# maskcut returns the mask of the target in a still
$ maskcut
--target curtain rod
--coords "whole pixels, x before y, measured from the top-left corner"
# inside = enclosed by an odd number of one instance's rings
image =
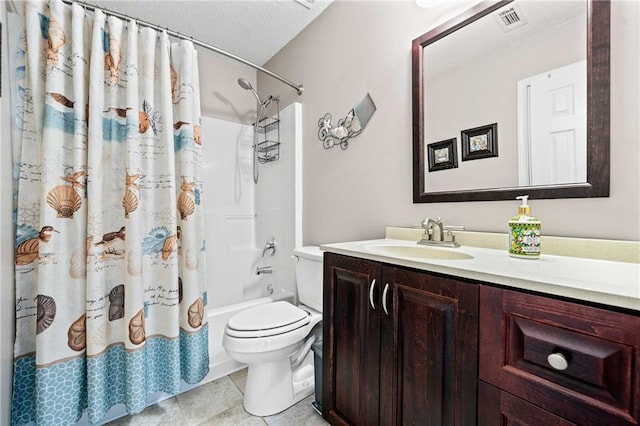
[[[297,91],[297,95],[302,95],[304,89],[303,85],[298,85],[283,77],[252,62],[212,45],[171,30],[145,21],[139,20],[117,12],[99,8],[91,4],[76,0],[60,0],[64,3],[70,5],[75,3],[90,11],[100,10],[106,14],[126,20],[133,19],[140,25],[160,31],[164,31],[170,36],[185,40],[189,40],[195,45],[202,47],[242,63],[266,74],[288,85]]]

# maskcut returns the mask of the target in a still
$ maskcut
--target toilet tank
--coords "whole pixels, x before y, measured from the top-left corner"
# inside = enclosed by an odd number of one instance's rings
[[[293,250],[296,261],[295,267],[296,275],[296,284],[298,292],[299,302],[319,312],[322,312],[323,306],[323,254],[318,246],[305,246]]]

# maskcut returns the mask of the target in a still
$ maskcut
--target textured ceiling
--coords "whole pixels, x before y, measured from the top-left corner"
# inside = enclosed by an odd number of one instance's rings
[[[116,12],[169,29],[220,48],[262,66],[281,49],[325,9],[334,0],[198,0],[145,0],[141,1],[103,0],[97,1],[87,0],[88,4]]]

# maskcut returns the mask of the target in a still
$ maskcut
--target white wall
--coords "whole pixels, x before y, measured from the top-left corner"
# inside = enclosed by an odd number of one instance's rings
[[[257,247],[262,250],[267,239],[272,236],[277,240],[276,256],[267,255],[259,260],[259,266],[273,266],[275,283],[279,286],[295,293],[295,265],[292,258],[294,248],[300,246],[302,241],[301,209],[302,209],[301,197],[302,181],[301,165],[302,133],[301,126],[302,104],[294,103],[284,108],[280,113],[280,156],[278,160],[259,165],[259,178],[256,190],[257,231]],[[267,133],[269,140],[277,140],[276,131]],[[262,141],[263,135],[259,135]]]
[[[507,201],[421,204],[412,204],[411,41],[437,24],[448,2],[434,9],[420,9],[412,1],[348,1],[338,0],[268,62],[266,67],[304,85],[305,91],[302,97],[268,76],[258,75],[259,87],[264,91],[280,91],[287,99],[303,102],[304,166],[304,244],[311,244],[382,237],[386,225],[416,226],[425,217],[440,216],[446,224],[463,225],[472,231],[507,232],[507,221],[516,213],[517,201]],[[613,0],[611,8],[611,197],[595,199],[533,200],[533,212],[543,221],[543,233],[547,235],[633,240],[640,240],[640,91],[640,2]],[[317,120],[329,111],[337,120],[368,92],[378,108],[363,133],[352,141],[345,152],[337,148],[325,151],[317,137]]]
[[[283,288],[295,293],[295,274],[292,249],[301,245],[301,157],[301,129],[300,122],[302,107],[299,103],[294,103],[280,111],[280,155],[279,160],[259,165],[259,180],[256,186],[253,181],[252,157],[253,129],[251,125],[237,123],[216,118],[203,117],[202,125],[203,141],[203,174],[206,223],[208,294],[209,308],[216,308],[265,296],[267,284],[272,284],[274,289]],[[270,236],[275,237],[277,244],[276,256],[261,257],[262,249]],[[255,275],[257,266],[272,266],[273,274]],[[275,129],[267,134],[269,140],[277,140],[277,133]],[[245,96],[255,99],[252,95],[238,87]],[[264,140],[264,135],[259,133],[259,142]],[[266,97],[267,93],[260,93],[261,97]]]
[[[251,160],[252,156],[253,130],[251,126],[213,118],[204,117],[202,121],[203,159],[203,194],[206,222],[206,255],[208,302],[209,310],[264,296],[266,293],[259,287],[260,281],[254,272],[259,251],[256,247],[256,229],[255,188],[252,178]]]

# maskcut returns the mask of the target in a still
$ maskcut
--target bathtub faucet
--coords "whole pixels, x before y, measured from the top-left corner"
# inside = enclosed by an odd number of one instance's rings
[[[270,237],[265,244],[265,245],[262,252],[262,257],[264,257],[267,252],[267,251],[271,251],[269,255],[274,256],[276,253],[276,242],[274,237]]]
[[[273,271],[271,266],[267,266],[265,267],[257,267],[256,270],[256,275],[267,274],[272,274],[273,272]]]

